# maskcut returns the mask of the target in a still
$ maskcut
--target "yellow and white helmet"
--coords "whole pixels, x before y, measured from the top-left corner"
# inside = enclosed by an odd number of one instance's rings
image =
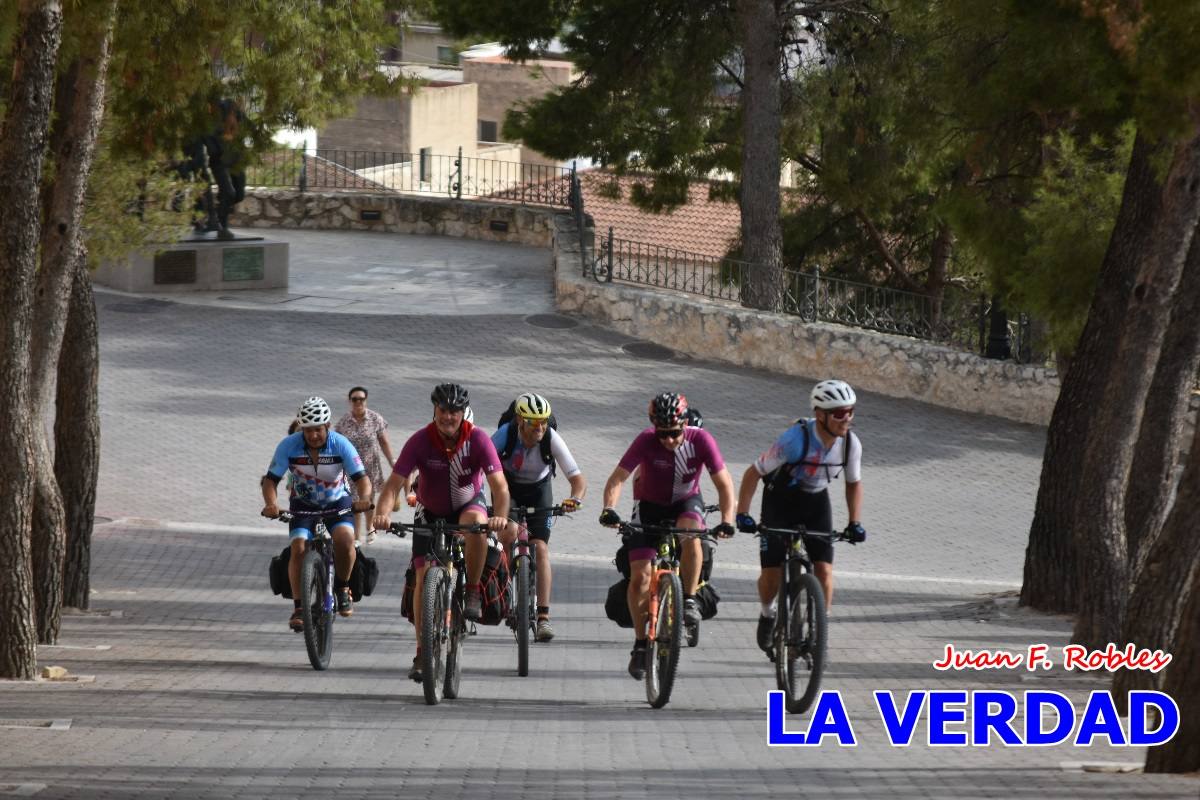
[[[528,420],[545,420],[551,416],[551,406],[545,398],[535,393],[523,393],[515,400],[515,413],[519,416]]]

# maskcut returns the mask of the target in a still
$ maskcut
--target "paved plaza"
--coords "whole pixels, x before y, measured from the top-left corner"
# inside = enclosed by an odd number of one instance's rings
[[[722,596],[719,615],[703,625],[700,647],[685,650],[670,705],[653,711],[625,669],[631,636],[603,616],[617,537],[595,524],[603,482],[644,421],[646,402],[658,390],[681,390],[701,409],[736,479],[773,437],[806,409],[809,381],[681,357],[653,361],[628,353],[632,338],[553,314],[549,255],[540,249],[438,238],[305,231],[270,233],[291,243],[294,280],[288,292],[150,298],[100,291],[102,464],[93,555],[93,611],[65,616],[60,645],[39,649],[39,664],[64,666],[79,682],[0,683],[0,794],[44,798],[511,798],[892,797],[1198,797],[1200,779],[1116,772],[1145,758],[1143,748],[890,746],[871,692],[946,689],[1058,690],[1081,706],[1090,691],[1109,688],[1101,676],[1065,671],[938,672],[930,666],[949,642],[971,649],[1066,644],[1071,621],[1015,609],[1045,430],[863,392],[854,424],[864,444],[865,545],[839,547],[826,689],[840,690],[859,742],[857,747],[767,747],[767,692],[774,687],[772,667],[755,646],[757,540],[744,534],[719,546],[713,582]],[[378,591],[335,625],[333,665],[326,673],[310,669],[301,638],[285,629],[290,603],[269,593],[266,564],[286,544],[285,526],[261,518],[258,481],[299,402],[321,393],[340,415],[351,385],[369,386],[371,407],[389,419],[394,448],[429,419],[429,389],[445,379],[468,385],[478,421],[489,429],[516,392],[533,388],[551,399],[563,434],[591,484],[585,509],[554,527],[556,640],[533,648],[530,676],[517,677],[515,644],[507,629],[482,627],[467,643],[461,697],[430,708],[405,675],[414,650],[413,630],[398,614],[409,543],[388,536],[367,548],[382,567]],[[840,481],[833,489],[835,524],[846,524]],[[789,729],[804,729],[805,716],[787,720]]]

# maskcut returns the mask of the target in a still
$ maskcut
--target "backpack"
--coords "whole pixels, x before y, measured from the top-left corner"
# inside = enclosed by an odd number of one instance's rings
[[[793,424],[805,423],[802,427],[804,442],[801,455],[798,460],[786,463],[777,468],[763,477],[764,492],[772,492],[787,488],[786,481],[793,469],[804,463],[810,449],[810,439],[811,435],[805,418],[796,419]],[[824,466],[844,468],[848,457],[848,453],[855,434],[851,431],[847,433],[846,442],[843,448],[843,461],[841,465],[829,464]]]
[[[269,582],[273,593],[288,599],[292,599],[292,593],[288,571],[291,550],[290,545],[285,547],[279,555],[271,558],[269,569]]]
[[[609,588],[605,603],[605,612],[609,619],[617,623],[620,628],[633,628],[633,622],[628,605],[627,594],[630,582],[629,578],[623,578]]]
[[[501,461],[507,460],[515,450],[519,433],[515,422],[516,418],[516,400],[514,399],[500,417],[497,424],[497,431],[507,425],[505,441],[498,454]],[[556,416],[552,413],[548,420],[549,429],[538,444],[543,461],[550,467],[550,478],[554,477],[556,470],[556,464],[551,451],[551,439],[550,430],[557,430]]]
[[[489,548],[480,581],[482,588],[482,612],[480,623],[487,625],[497,625],[508,618],[512,606],[511,571],[506,550],[498,541],[489,537]]]
[[[702,618],[706,620],[716,616],[720,598],[719,594],[710,582],[713,565],[713,555],[716,547],[709,541],[701,539],[702,553],[702,564],[699,577],[699,585],[694,597]]]
[[[411,560],[405,574],[405,580],[401,603],[401,615],[412,624],[414,616],[413,605],[416,575],[416,571]]]
[[[355,562],[348,580],[347,585],[351,592],[354,601],[359,602],[365,596],[370,596],[373,592],[379,578],[379,570],[376,559],[365,555],[360,548],[357,548]]]

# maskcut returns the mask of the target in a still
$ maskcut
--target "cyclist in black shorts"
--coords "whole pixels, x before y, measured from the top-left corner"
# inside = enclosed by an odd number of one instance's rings
[[[863,492],[861,480],[861,442],[850,430],[857,398],[852,388],[841,380],[827,380],[817,383],[811,394],[814,418],[797,420],[745,471],[739,488],[737,521],[739,529],[753,532],[756,521],[748,514],[759,480],[765,481],[760,517],[765,526],[786,528],[799,525],[816,532],[832,531],[832,509],[827,487],[833,479],[844,473],[846,502],[850,521],[846,530],[860,541],[866,536],[860,521]],[[786,546],[780,537],[762,537],[760,545],[760,575],[757,582],[762,609],[755,634],[760,648],[768,649]],[[833,544],[826,539],[806,536],[803,541],[825,595],[827,609],[831,605],[833,593]]]
[[[513,419],[500,426],[491,438],[499,454],[509,489],[512,507],[526,507],[547,508],[553,505],[552,481],[556,465],[568,479],[571,495],[562,501],[563,510],[574,511],[580,507],[586,491],[586,481],[560,434],[549,426],[551,407],[545,397],[532,393],[524,393],[515,400]],[[555,637],[550,621],[551,568],[548,546],[552,519],[547,512],[528,517],[525,523],[535,549],[537,604],[536,641],[547,642]],[[517,530],[515,523],[509,528],[509,539],[515,539]]]

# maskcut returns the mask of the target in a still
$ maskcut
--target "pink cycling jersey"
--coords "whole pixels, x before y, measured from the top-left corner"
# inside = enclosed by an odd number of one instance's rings
[[[671,505],[700,493],[701,466],[705,466],[711,474],[721,471],[725,465],[717,444],[711,434],[701,428],[687,427],[684,431],[684,439],[675,451],[668,450],[657,438],[653,428],[646,429],[635,439],[619,462],[620,467],[632,473],[635,469],[639,470],[637,492],[638,499],[665,506]]]
[[[455,447],[448,449],[433,423],[412,435],[404,445],[393,467],[394,473],[407,477],[416,468],[419,474],[417,493],[419,503],[431,513],[440,516],[449,516],[461,509],[480,493],[487,475],[502,469],[499,458],[490,438],[480,429],[464,420]]]

